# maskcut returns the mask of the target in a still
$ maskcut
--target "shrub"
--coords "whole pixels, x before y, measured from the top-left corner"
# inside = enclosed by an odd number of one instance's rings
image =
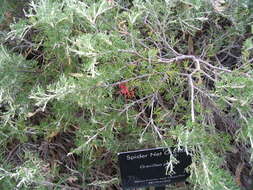
[[[110,164],[115,170],[116,152],[143,148],[161,146],[184,146],[193,157],[193,163],[190,168],[191,173],[190,182],[197,189],[238,189],[242,184],[232,169],[226,170],[227,156],[242,143],[246,150],[246,154],[251,156],[252,138],[252,98],[253,94],[252,83],[252,37],[245,38],[249,33],[252,18],[250,1],[227,1],[223,5],[221,1],[200,1],[190,0],[184,1],[176,0],[172,1],[150,0],[120,1],[98,0],[94,1],[66,0],[40,0],[31,2],[25,18],[13,23],[6,39],[16,41],[19,48],[26,40],[31,40],[29,51],[42,50],[43,62],[25,60],[22,56],[9,53],[5,47],[0,48],[0,66],[4,72],[0,74],[1,104],[2,141],[5,145],[15,138],[22,142],[29,142],[33,139],[41,138],[45,141],[51,142],[72,130],[74,134],[75,146],[66,152],[66,156],[75,156],[78,160],[78,168],[76,172],[79,182],[83,188],[102,187],[111,187],[118,184],[118,175],[113,171],[105,171],[104,166]],[[54,178],[59,184],[69,184],[67,178],[60,172]],[[64,165],[55,161],[54,166],[60,170]],[[110,156],[110,160],[101,161],[105,154]],[[97,174],[97,169],[105,173],[103,177]],[[73,173],[73,168],[67,168],[67,170]],[[28,135],[32,130],[32,137]],[[251,163],[246,157],[246,162]],[[236,163],[236,168],[241,163]],[[32,184],[22,183],[27,186]]]

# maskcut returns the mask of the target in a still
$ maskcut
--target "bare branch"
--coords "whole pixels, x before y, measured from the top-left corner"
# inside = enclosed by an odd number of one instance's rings
[[[195,122],[195,118],[194,103],[194,86],[193,82],[192,75],[189,75],[188,77],[190,89],[190,93],[191,101],[190,100],[191,104],[191,116],[192,122]]]

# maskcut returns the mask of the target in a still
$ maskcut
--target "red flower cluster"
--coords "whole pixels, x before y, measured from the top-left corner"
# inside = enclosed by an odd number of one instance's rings
[[[120,83],[118,86],[120,90],[119,89],[119,93],[125,97],[126,99],[130,99],[134,97],[135,97],[134,91],[133,90],[129,90],[129,89],[126,85],[126,83]]]

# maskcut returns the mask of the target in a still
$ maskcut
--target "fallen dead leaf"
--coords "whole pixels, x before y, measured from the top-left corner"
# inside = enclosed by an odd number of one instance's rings
[[[67,180],[69,183],[73,183],[77,181],[79,179],[75,176],[71,176],[67,178]]]

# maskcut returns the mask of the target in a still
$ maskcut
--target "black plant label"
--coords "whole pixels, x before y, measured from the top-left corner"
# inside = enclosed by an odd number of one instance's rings
[[[131,189],[140,187],[157,186],[165,186],[165,185],[186,180],[186,179],[190,174],[184,169],[191,164],[192,160],[190,155],[186,153],[185,149],[165,148],[153,148],[151,149],[147,149],[135,151],[126,152],[118,153],[118,158],[120,169],[122,185],[123,189]]]

